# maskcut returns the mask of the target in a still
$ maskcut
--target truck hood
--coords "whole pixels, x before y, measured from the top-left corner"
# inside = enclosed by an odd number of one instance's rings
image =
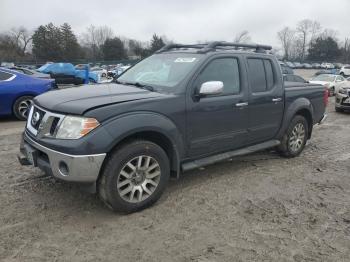
[[[112,84],[89,85],[76,88],[69,88],[61,90],[53,91],[48,92],[36,97],[34,100],[35,104],[50,111],[68,114],[81,115],[90,109],[100,107],[106,105],[153,98],[165,96],[165,95],[156,92],[152,92],[131,86],[120,85],[112,83]]]

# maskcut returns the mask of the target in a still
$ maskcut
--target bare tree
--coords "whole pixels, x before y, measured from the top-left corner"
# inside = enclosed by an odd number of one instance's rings
[[[316,39],[319,35],[321,31],[321,24],[317,21],[313,21],[311,25],[310,33],[311,35],[309,43],[309,47],[310,49],[311,45]]]
[[[313,21],[312,21],[308,19],[304,19],[304,20],[299,21],[297,25],[297,31],[300,35],[300,38],[302,46],[301,50],[300,59],[303,61],[306,55],[306,47],[308,44],[308,39],[312,29],[313,25]]]
[[[337,33],[337,31],[332,29],[326,28],[326,30],[325,28],[321,34],[320,33],[321,38],[325,39],[329,37],[334,39],[337,40],[338,31]]]
[[[12,28],[10,32],[11,37],[13,42],[16,46],[19,52],[20,57],[21,56],[25,56],[25,54],[29,45],[32,40],[32,33],[25,28],[25,27],[22,26],[17,28]]]
[[[101,56],[101,49],[106,40],[114,37],[114,33],[112,29],[110,27],[106,26],[99,26],[97,27],[93,25],[90,25],[86,30],[86,31],[82,36],[82,44],[90,49],[94,60]]]
[[[288,59],[287,60],[291,57],[291,54],[293,42],[295,38],[295,31],[293,30],[288,27],[284,27],[282,30],[277,33],[278,38],[281,43],[284,54],[284,59]]]
[[[236,43],[247,43],[251,42],[251,38],[248,31],[246,30],[240,32],[235,36],[234,41]]]
[[[350,62],[350,38],[346,37],[348,38],[345,38],[344,45],[344,60],[347,64],[348,63]]]

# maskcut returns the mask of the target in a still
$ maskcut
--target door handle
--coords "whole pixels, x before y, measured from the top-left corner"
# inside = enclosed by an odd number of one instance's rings
[[[248,106],[248,102],[243,102],[241,103],[236,103],[235,106],[237,107],[241,107]]]
[[[282,98],[273,98],[272,101],[274,102],[278,102],[282,101]]]

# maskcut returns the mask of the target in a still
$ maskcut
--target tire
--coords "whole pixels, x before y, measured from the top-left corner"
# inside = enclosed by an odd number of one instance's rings
[[[344,112],[343,109],[339,108],[340,107],[335,107],[335,111],[338,112]]]
[[[19,97],[15,102],[13,106],[13,113],[16,118],[23,121],[27,119],[31,102],[33,98],[32,96],[21,96],[23,97]]]
[[[135,140],[123,145],[111,154],[106,163],[104,169],[98,182],[98,193],[100,198],[108,207],[114,211],[119,211],[129,213],[138,211],[148,207],[155,203],[160,197],[164,190],[168,182],[170,175],[170,168],[168,156],[161,147],[154,143],[144,140]],[[130,167],[137,168],[134,170]],[[149,183],[151,179],[153,182]]]
[[[96,81],[94,79],[90,78],[89,79],[89,84],[96,84]]]
[[[335,96],[335,87],[330,87],[329,92],[329,96],[331,97]]]
[[[344,72],[340,72],[340,75],[344,77],[345,77],[345,76]]]
[[[279,152],[282,156],[290,158],[298,156],[303,150],[306,144],[308,135],[308,123],[304,117],[299,115],[296,115],[292,120],[288,128],[281,141],[281,143],[278,149]],[[302,132],[298,134],[298,131],[301,126],[304,131],[302,135]],[[291,142],[294,141],[294,143]]]

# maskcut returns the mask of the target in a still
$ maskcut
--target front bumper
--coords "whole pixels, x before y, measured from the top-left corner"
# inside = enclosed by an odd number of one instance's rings
[[[337,93],[336,95],[335,102],[335,106],[338,108],[348,110],[350,109],[350,103],[346,103],[344,102],[350,98],[350,94],[343,94]]]
[[[96,182],[101,168],[106,155],[105,153],[101,154],[87,155],[72,155],[59,152],[43,146],[31,139],[28,135],[24,134],[20,149],[21,155],[19,156],[19,160],[22,165],[26,165],[30,164],[59,179],[71,182],[81,182],[83,183]]]

